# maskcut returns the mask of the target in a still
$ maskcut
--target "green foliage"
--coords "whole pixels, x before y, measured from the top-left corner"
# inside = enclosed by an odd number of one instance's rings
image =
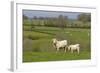
[[[91,14],[89,13],[81,13],[78,17],[78,19],[74,20],[68,19],[68,17],[66,16],[60,15],[57,17],[40,17],[40,18],[35,16],[31,19],[30,20],[27,16],[23,15],[23,22],[24,26],[30,26],[30,30],[32,30],[32,29],[36,27],[34,26],[41,26],[54,27],[58,27],[63,29],[67,27],[68,28],[90,28],[91,26]]]
[[[30,27],[30,30],[32,28],[32,29],[35,28],[36,26],[41,26],[42,27],[46,26],[46,27],[58,27],[63,29],[63,28],[90,28],[91,27],[91,23],[90,22],[85,22],[84,24],[82,21],[79,20],[78,22],[77,20],[67,20],[65,21],[65,24],[62,23],[61,25],[60,21],[58,22],[58,20],[57,19],[51,19],[51,20],[33,20],[31,23],[30,20],[24,20],[23,24],[24,24],[24,26],[29,26]],[[32,28],[32,27],[34,27]]]
[[[88,22],[83,23],[82,21],[70,20],[68,26],[67,24],[67,28],[91,28],[91,24],[92,23]]]
[[[28,19],[24,19],[23,22],[24,25],[31,26],[31,21]]]
[[[63,29],[66,28],[67,22],[67,16],[66,19],[63,15],[59,15],[58,20],[58,26]]]
[[[38,45],[37,47],[36,47],[33,49],[31,50],[34,52],[41,52],[40,48],[39,47]]]
[[[23,15],[23,20],[26,19],[27,19],[29,18],[25,15]]]
[[[31,40],[38,40],[40,38],[32,35],[28,35],[27,38]]]
[[[85,13],[83,13],[78,16],[78,20],[79,20],[85,23],[86,22],[90,22],[91,20],[91,15],[87,13],[88,14]]]

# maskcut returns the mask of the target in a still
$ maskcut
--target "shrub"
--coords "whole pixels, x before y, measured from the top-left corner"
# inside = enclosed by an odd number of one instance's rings
[[[40,52],[41,51],[39,47],[35,47],[37,48],[32,49],[32,51],[36,52]]]
[[[40,38],[32,35],[28,35],[27,38],[33,40],[38,40]]]

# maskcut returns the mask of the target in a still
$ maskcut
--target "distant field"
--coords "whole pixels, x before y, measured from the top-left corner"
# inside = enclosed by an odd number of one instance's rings
[[[90,22],[84,23],[81,21],[77,21],[79,20],[75,21],[77,20],[68,20],[68,22],[66,26],[69,27],[79,27],[86,28],[90,28],[91,26]],[[32,21],[28,20],[24,20],[23,24],[24,22],[24,26],[29,26],[31,25],[42,26],[46,24],[43,22],[46,22],[46,20],[34,20]]]
[[[86,29],[74,28],[67,28],[63,29],[55,27],[36,27],[35,25],[35,27],[31,29],[31,27],[29,26],[24,26],[23,29],[24,30],[23,33],[23,62],[32,62],[47,61],[51,61],[66,60],[76,60],[85,59],[89,59],[91,58],[90,39],[91,34],[90,33],[90,29]],[[64,40],[62,39],[68,40],[68,45],[73,44],[79,43],[80,45],[80,52],[79,56],[75,51],[72,55],[70,52],[67,51],[65,54],[63,50],[59,51],[59,53],[56,53],[56,49],[52,46],[52,39],[55,38],[56,38],[60,40]]]

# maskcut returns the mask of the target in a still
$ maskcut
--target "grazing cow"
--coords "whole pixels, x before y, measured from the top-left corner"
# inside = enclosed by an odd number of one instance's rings
[[[67,40],[63,40],[59,41],[57,39],[53,39],[53,46],[56,48],[57,52],[58,52],[60,48],[64,48],[65,52],[66,52],[67,42]]]
[[[76,44],[74,45],[69,45],[68,48],[68,52],[70,49],[72,54],[74,50],[75,51],[76,50],[79,55],[80,49],[80,44]]]

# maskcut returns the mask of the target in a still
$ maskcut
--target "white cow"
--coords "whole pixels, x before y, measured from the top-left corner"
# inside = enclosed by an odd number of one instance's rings
[[[58,52],[60,48],[64,48],[64,49],[66,53],[67,41],[68,40],[64,40],[58,41],[57,39],[53,39],[53,44],[57,51]]]
[[[74,50],[75,51],[76,50],[79,55],[80,49],[80,44],[76,44],[74,45],[69,45],[68,48],[68,52],[70,49],[72,54]]]

